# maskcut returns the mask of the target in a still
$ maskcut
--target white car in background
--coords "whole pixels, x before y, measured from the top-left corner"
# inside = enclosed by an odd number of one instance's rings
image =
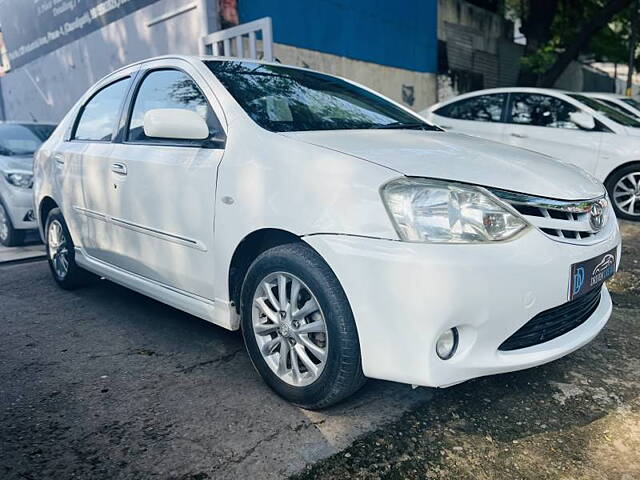
[[[103,78],[80,99],[36,156],[34,189],[39,218],[53,279],[64,289],[85,285],[93,275],[105,277],[223,327],[242,332],[252,363],[268,384],[283,397],[307,408],[323,408],[355,392],[368,377],[426,386],[449,386],[475,377],[531,367],[557,359],[587,344],[605,326],[613,307],[604,281],[615,273],[620,257],[620,233],[602,184],[582,170],[529,151],[441,131],[402,106],[350,81],[309,70],[262,62],[214,57],[162,57],[127,66]]]
[[[617,109],[621,112],[631,116],[637,119],[640,119],[640,103],[634,99],[627,96],[612,93],[596,92],[583,92],[582,95],[596,99],[609,106]]]
[[[26,231],[37,229],[33,203],[33,154],[54,130],[55,126],[51,125],[27,123],[0,123],[0,244],[4,246],[17,246],[23,243]]]
[[[445,130],[472,135],[543,153],[559,160],[580,166],[605,184],[617,215],[622,218],[640,221],[640,121],[583,94],[548,89],[528,88],[500,88],[471,92],[436,104],[420,114]]]

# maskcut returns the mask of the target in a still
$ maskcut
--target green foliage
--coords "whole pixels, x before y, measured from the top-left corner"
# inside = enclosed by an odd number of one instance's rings
[[[547,71],[554,63],[557,57],[557,50],[558,48],[557,39],[553,39],[543,45],[536,51],[528,55],[523,56],[521,60],[521,66],[527,71],[537,74],[541,74]]]
[[[546,38],[527,38],[538,49],[528,48],[522,60],[522,66],[525,71],[535,74],[541,74],[547,71],[554,63],[560,52],[574,41],[582,26],[590,19],[596,17],[608,0],[559,0],[554,10],[550,7],[546,18],[551,20],[550,27],[546,33]],[[628,48],[631,26],[631,7],[627,7],[615,16],[608,25],[597,33],[580,53],[594,56],[596,60],[624,63],[628,62]],[[542,6],[535,0],[505,0],[506,7],[512,16],[519,16],[523,21],[523,25],[527,22],[531,9],[538,9]]]

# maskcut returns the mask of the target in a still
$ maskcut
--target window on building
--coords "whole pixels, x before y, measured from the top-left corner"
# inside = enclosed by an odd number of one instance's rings
[[[128,141],[135,142],[145,142],[193,145],[201,145],[203,141],[195,140],[160,139],[147,137],[144,132],[143,124],[145,115],[149,110],[158,109],[188,109],[200,115],[205,121],[209,127],[210,136],[214,136],[222,131],[218,120],[203,94],[191,77],[179,70],[157,70],[151,72],[144,78],[136,96],[128,132]]]
[[[558,98],[548,95],[520,92],[512,94],[510,118],[513,123],[525,125],[555,128],[572,129],[579,129],[581,128],[570,119],[571,113],[579,111],[578,107]]]
[[[454,119],[490,122],[501,122],[505,102],[506,94],[489,94],[487,95],[481,95],[461,100],[444,106],[433,113]]]
[[[75,139],[89,141],[111,141],[119,117],[119,113],[129,82],[129,78],[125,78],[109,85],[101,90],[90,99],[85,105],[81,111],[74,136]]]

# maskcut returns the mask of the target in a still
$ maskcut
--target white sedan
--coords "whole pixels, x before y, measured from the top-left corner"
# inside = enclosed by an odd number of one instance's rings
[[[102,79],[77,102],[36,156],[34,197],[53,278],[64,289],[74,289],[102,276],[223,327],[242,331],[251,361],[269,386],[283,397],[306,408],[324,408],[354,393],[368,377],[441,388],[481,376],[533,367],[564,356],[591,341],[606,324],[613,306],[604,281],[613,275],[620,259],[620,234],[602,184],[579,169],[535,153],[440,130],[403,107],[358,84],[310,70],[247,60],[188,57],[162,57],[130,65]]]
[[[640,221],[640,120],[624,114],[600,101],[582,94],[548,89],[526,88],[500,88],[471,92],[439,103],[420,113],[426,118],[446,130],[464,133],[543,153],[562,161],[580,166],[605,183],[617,215],[622,218]]]
[[[583,95],[596,99],[605,104],[620,111],[620,112],[640,120],[640,102],[639,102],[632,98],[624,95],[602,92],[584,92]]]

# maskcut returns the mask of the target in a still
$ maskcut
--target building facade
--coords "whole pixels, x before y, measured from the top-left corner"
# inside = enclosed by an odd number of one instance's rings
[[[434,0],[305,0],[0,0],[0,23],[6,44],[8,69],[0,80],[3,112],[6,119],[51,122],[57,122],[84,91],[103,76],[126,64],[152,56],[168,54],[197,54],[202,50],[201,37],[221,28],[241,24],[264,17],[271,17],[273,28],[273,50],[275,59],[283,63],[307,67],[346,77],[369,86],[416,110],[421,110],[436,101],[438,2]]]

